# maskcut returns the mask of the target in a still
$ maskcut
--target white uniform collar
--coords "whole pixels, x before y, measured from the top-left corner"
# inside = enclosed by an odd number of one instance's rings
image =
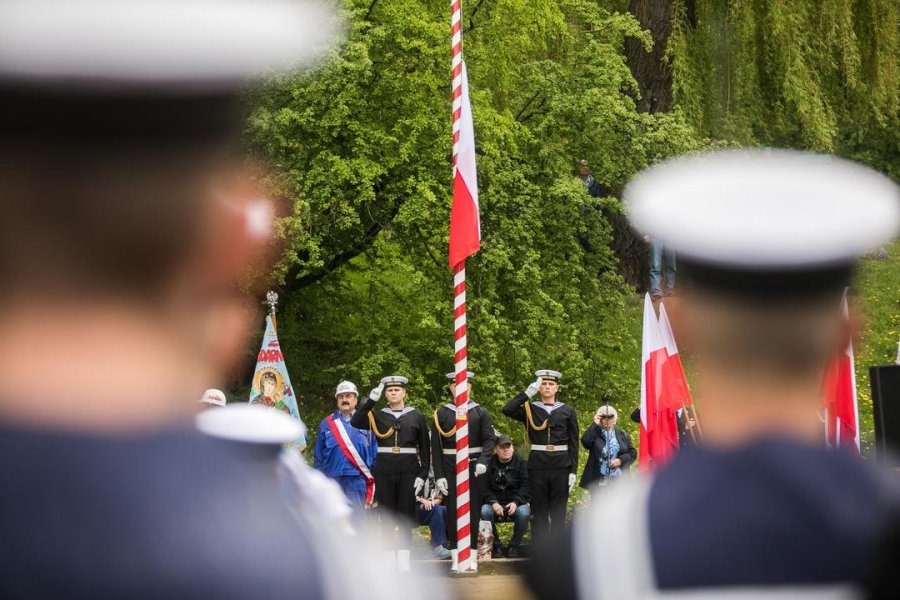
[[[386,413],[398,419],[408,413],[415,409],[407,405],[400,411],[395,411],[387,407],[382,408],[381,410]]]
[[[480,405],[471,400],[469,400],[466,406],[467,412]],[[456,412],[456,407],[454,403],[448,403],[443,406],[452,411]]]
[[[540,408],[546,411],[548,414],[561,407],[564,406],[564,403],[558,401],[551,405],[544,404],[543,402],[533,402],[532,405]]]

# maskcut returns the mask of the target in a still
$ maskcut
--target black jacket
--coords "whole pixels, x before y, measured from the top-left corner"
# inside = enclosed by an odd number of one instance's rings
[[[507,463],[501,463],[496,455],[492,457],[488,465],[488,471],[486,475],[486,489],[482,504],[492,504],[497,501],[502,505],[514,502],[519,506],[530,502],[531,494],[527,461],[514,452],[511,461]]]
[[[430,425],[432,433],[431,438],[432,463],[435,479],[455,477],[455,455],[444,455],[444,450],[456,449],[455,434],[446,438],[442,437],[435,426],[434,419],[435,415],[444,431],[454,430],[456,423],[456,415],[455,408],[445,405],[438,408],[432,416],[432,421]],[[470,448],[481,447],[482,451],[478,454],[469,452],[470,466],[473,460],[486,465],[494,454],[494,432],[490,415],[484,407],[474,404],[467,412]]]
[[[577,472],[578,456],[578,427],[576,413],[573,407],[561,403],[551,412],[546,411],[539,402],[531,402],[531,410],[535,425],[540,428],[547,421],[550,426],[538,432],[529,426],[524,407],[530,401],[526,393],[520,393],[502,408],[502,412],[507,416],[526,424],[528,440],[531,444],[562,446],[568,447],[567,452],[546,452],[533,449],[529,454],[528,465],[529,470],[567,469],[573,474]]]
[[[395,446],[418,449],[416,454],[395,454],[378,452],[372,472],[390,474],[408,472],[415,472],[418,478],[427,479],[431,464],[431,447],[428,437],[428,428],[424,417],[419,411],[414,409],[407,411],[398,418],[389,409],[373,410],[376,402],[368,398],[364,405],[356,411],[351,419],[351,425],[359,429],[370,430],[369,413],[373,415],[377,428],[384,433],[391,431],[392,435],[377,439],[378,448],[390,448]]]
[[[600,479],[601,477],[599,460],[606,441],[601,432],[601,428],[593,422],[581,437],[581,444],[590,451],[579,485],[583,488],[588,489],[592,483]],[[619,451],[616,457],[622,461],[621,469],[625,470],[633,463],[637,455],[636,449],[631,445],[629,433],[617,428],[614,430],[619,446]]]

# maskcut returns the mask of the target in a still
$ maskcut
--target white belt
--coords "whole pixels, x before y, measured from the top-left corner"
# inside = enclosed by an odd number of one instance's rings
[[[567,452],[569,448],[568,449],[568,444],[562,445],[547,445],[531,444],[531,450],[534,450],[548,452]]]
[[[417,454],[417,448],[403,447],[391,447],[379,446],[377,450],[378,453],[393,454]]]
[[[450,449],[444,447],[443,452],[444,455],[456,455],[456,448]],[[474,453],[478,453],[479,454],[483,451],[483,447],[470,447],[469,450],[470,455]]]

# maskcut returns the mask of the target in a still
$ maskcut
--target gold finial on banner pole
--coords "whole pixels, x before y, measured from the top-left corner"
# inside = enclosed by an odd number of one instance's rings
[[[274,291],[269,291],[266,295],[266,302],[270,308],[270,313],[273,325],[273,328],[277,330],[276,315],[276,308],[278,301],[278,294]]]

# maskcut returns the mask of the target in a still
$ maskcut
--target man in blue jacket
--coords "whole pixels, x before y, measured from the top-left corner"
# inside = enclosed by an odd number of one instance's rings
[[[356,385],[349,381],[343,381],[336,387],[336,410],[320,423],[314,450],[314,467],[338,483],[357,512],[357,516],[361,518],[365,509],[371,506],[374,495],[374,479],[371,473],[377,451],[376,440],[372,432],[358,429],[349,424],[358,403],[358,391]]]

